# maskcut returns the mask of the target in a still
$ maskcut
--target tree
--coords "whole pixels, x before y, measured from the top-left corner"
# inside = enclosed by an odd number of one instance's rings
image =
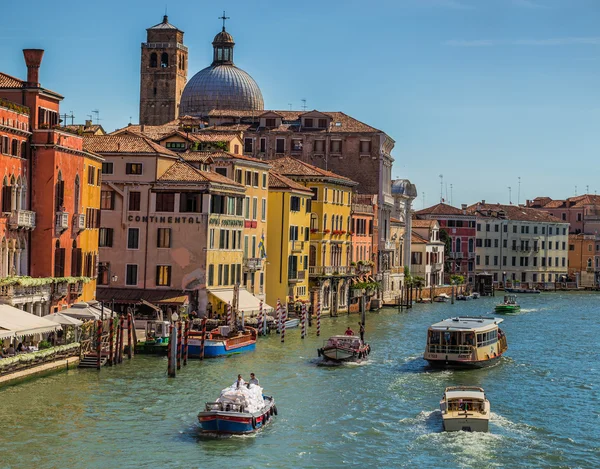
[[[451,276],[450,274],[450,283],[453,285],[458,285],[463,284],[465,279],[463,275],[456,274],[452,274]]]
[[[444,244],[444,272],[452,272],[452,263],[449,258],[449,254],[452,250],[452,240],[447,231],[443,229],[440,229],[440,239]]]

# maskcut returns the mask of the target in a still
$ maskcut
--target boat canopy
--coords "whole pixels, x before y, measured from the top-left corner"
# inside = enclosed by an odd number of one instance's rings
[[[431,330],[444,331],[463,331],[467,330],[478,331],[485,331],[496,328],[504,319],[498,318],[474,317],[456,317],[454,318],[450,318],[434,324],[430,328]]]
[[[445,395],[447,400],[459,399],[470,400],[484,400],[485,396],[484,392],[480,391],[475,391],[471,390],[467,391],[463,390],[455,390],[451,391],[446,391]]]

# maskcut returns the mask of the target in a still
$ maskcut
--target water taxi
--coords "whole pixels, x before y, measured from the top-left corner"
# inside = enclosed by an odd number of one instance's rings
[[[359,336],[349,335],[337,335],[331,337],[327,340],[322,348],[318,349],[318,356],[323,358],[328,361],[341,363],[344,362],[357,362],[367,357],[370,352],[370,346],[362,341]]]
[[[424,355],[424,359],[428,361],[431,366],[446,368],[479,368],[491,365],[498,361],[507,348],[507,340],[504,333],[498,326],[504,320],[500,318],[476,317],[465,316],[446,319],[429,327],[427,337],[427,343]]]
[[[221,326],[206,333],[204,344],[204,357],[208,358],[255,350],[258,333],[256,329],[251,327],[246,326],[243,331],[237,331],[228,326]],[[192,358],[197,358],[201,356],[202,342],[202,331],[190,331],[188,346],[188,356]]]
[[[442,413],[443,425],[445,431],[487,432],[490,415],[490,404],[486,397],[483,389],[478,387],[466,386],[458,386],[454,387],[447,387],[440,403],[440,408]]]
[[[503,303],[496,305],[495,309],[495,313],[506,314],[516,313],[520,311],[520,305],[517,303],[515,295],[505,295],[504,298]]]

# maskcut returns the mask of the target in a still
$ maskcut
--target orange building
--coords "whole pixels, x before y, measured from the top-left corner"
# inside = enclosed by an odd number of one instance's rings
[[[597,239],[596,235],[588,234],[571,234],[569,237],[568,268],[569,278],[576,281],[579,286],[598,286],[600,278],[600,243]]]
[[[10,141],[10,159],[4,166],[6,176],[3,193],[3,216],[4,230],[2,276],[7,278],[2,283],[8,287],[0,292],[0,296],[30,312],[42,315],[78,301],[94,300],[98,236],[92,232],[99,227],[100,178],[102,157],[82,150],[82,138],[67,131],[59,126],[59,107],[62,96],[41,86],[39,82],[39,68],[45,51],[37,49],[23,50],[28,71],[26,81],[0,73],[0,98],[4,100],[4,118],[6,125],[2,151],[9,150],[5,145]],[[28,276],[40,278],[37,282],[27,281]],[[79,235],[86,230],[90,230],[85,237]],[[6,235],[7,220],[9,231]]]

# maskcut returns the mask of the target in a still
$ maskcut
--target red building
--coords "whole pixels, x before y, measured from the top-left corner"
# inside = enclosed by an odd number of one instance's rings
[[[30,276],[44,278],[89,277],[92,285],[84,287],[81,281],[75,284],[69,280],[41,282],[35,288],[18,281],[10,282],[10,289],[0,290],[0,297],[30,312],[41,315],[79,300],[94,299],[97,234],[89,231],[99,225],[99,206],[101,157],[82,150],[82,138],[59,127],[59,106],[62,96],[41,86],[39,82],[39,70],[44,50],[27,49],[23,51],[27,68],[27,81],[0,73],[0,137],[2,152],[0,159],[0,169],[4,170],[0,224],[2,259],[0,272],[2,277]]]
[[[476,218],[474,215],[467,213],[465,203],[460,209],[444,203],[440,203],[416,212],[417,219],[430,220],[437,220],[441,230],[445,231],[450,238],[450,250],[445,252],[445,270],[446,277],[444,281],[449,283],[449,276],[453,274],[463,275],[466,281],[470,283],[474,282],[475,258]]]

